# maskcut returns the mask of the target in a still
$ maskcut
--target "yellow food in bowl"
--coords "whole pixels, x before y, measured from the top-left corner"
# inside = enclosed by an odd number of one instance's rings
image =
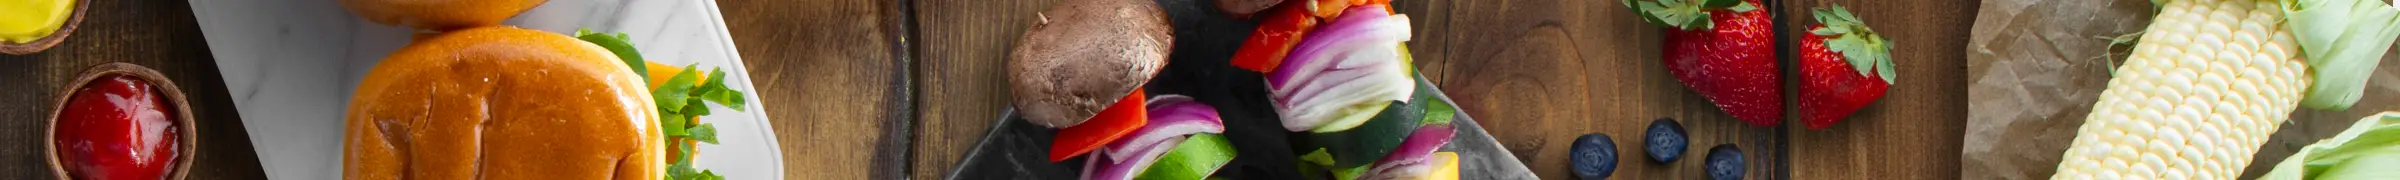
[[[47,36],[63,26],[66,20],[72,15],[74,0],[0,0],[0,38],[12,43],[28,43]]]

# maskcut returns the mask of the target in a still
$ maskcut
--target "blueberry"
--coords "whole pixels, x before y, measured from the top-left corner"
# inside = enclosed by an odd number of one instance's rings
[[[1705,170],[1713,180],[1736,180],[1743,179],[1743,170],[1745,166],[1741,151],[1734,144],[1723,144],[1711,148],[1706,160]]]
[[[1684,128],[1681,125],[1670,118],[1661,118],[1654,121],[1646,130],[1645,141],[1646,152],[1654,162],[1665,163],[1671,162],[1679,158],[1687,148],[1688,143]]]
[[[1608,135],[1596,133],[1579,136],[1571,146],[1570,158],[1573,174],[1585,180],[1595,180],[1604,179],[1610,176],[1616,168],[1618,155],[1615,143]]]

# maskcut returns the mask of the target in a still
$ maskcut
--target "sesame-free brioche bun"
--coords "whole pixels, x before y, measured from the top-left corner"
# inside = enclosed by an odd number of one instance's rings
[[[657,179],[664,173],[664,144],[652,99],[643,80],[606,49],[562,34],[511,27],[483,27],[452,31],[419,40],[393,53],[375,66],[358,86],[347,109],[344,163],[344,179]]]
[[[499,25],[502,21],[546,2],[548,0],[341,0],[340,3],[348,10],[370,21],[381,24],[408,26],[416,29],[439,30],[448,30]]]

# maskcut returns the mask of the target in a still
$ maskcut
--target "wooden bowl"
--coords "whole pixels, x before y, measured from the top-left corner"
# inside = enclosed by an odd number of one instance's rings
[[[0,53],[16,55],[23,55],[37,53],[54,46],[60,43],[77,29],[78,26],[85,16],[86,10],[90,3],[90,0],[74,0],[75,3],[70,16],[60,27],[49,35],[27,43],[17,43],[4,40],[0,40]]]
[[[95,79],[111,75],[127,75],[144,80],[153,85],[158,92],[164,96],[175,112],[177,126],[181,129],[179,135],[178,152],[179,156],[174,161],[172,170],[168,172],[168,179],[175,180],[185,179],[198,151],[198,134],[193,113],[185,96],[173,82],[156,71],[142,66],[125,63],[111,63],[96,66],[83,72],[73,82],[70,86],[62,87],[64,93],[57,96],[43,135],[44,142],[40,142],[44,148],[44,153],[56,179],[63,180],[71,179],[59,155],[55,140],[55,136],[58,120],[67,102],[81,88]]]

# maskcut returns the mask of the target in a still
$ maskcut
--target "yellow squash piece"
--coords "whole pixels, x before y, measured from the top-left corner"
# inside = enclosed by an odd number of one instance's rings
[[[1433,164],[1433,169],[1424,176],[1422,176],[1423,180],[1455,180],[1459,179],[1459,158],[1455,152],[1436,152],[1426,159]]]
[[[27,43],[48,36],[64,25],[65,21],[72,15],[74,0],[0,0],[0,39],[13,43]]]

